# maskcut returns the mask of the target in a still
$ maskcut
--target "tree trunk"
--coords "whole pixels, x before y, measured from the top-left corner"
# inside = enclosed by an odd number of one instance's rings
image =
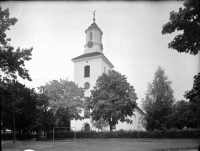
[[[13,142],[15,143],[16,138],[15,129],[15,113],[13,113]]]
[[[112,131],[112,117],[109,121],[109,123],[108,123],[110,127],[110,131]]]
[[[2,151],[2,142],[3,134],[1,134],[1,150],[0,151]],[[2,125],[1,126],[2,128]]]
[[[38,130],[36,130],[36,136],[38,139]]]
[[[112,131],[112,124],[109,124],[110,128],[110,131]]]
[[[13,79],[13,142],[15,143],[16,136],[15,131],[15,94],[14,92],[15,88],[15,84],[14,86],[15,82]]]
[[[22,131],[20,127],[19,129],[19,138],[23,139],[22,138]]]
[[[99,133],[100,125],[100,121],[99,119],[99,124],[98,131]]]

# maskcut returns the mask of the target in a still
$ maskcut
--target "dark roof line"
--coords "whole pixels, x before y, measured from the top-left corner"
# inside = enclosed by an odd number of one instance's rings
[[[145,115],[144,111],[142,111],[137,105],[136,108],[144,115]]]
[[[114,67],[112,63],[107,59],[103,53],[97,52],[91,52],[93,53],[89,53],[81,55],[72,59],[72,61],[79,59],[88,58],[88,57],[101,56],[105,57],[105,58],[112,66],[113,67]]]
[[[101,55],[103,54],[99,52],[93,52],[91,53],[87,53],[74,58],[72,60],[80,59],[90,57]]]

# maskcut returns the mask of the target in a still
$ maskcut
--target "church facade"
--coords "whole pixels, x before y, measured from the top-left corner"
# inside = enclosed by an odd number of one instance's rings
[[[108,73],[108,71],[113,69],[114,67],[112,63],[107,59],[103,52],[103,48],[102,39],[103,32],[101,30],[97,25],[95,22],[95,17],[92,24],[85,30],[86,36],[86,43],[84,47],[84,54],[72,59],[74,63],[74,81],[79,87],[83,87],[85,90],[85,96],[88,97],[91,95],[91,91],[95,85],[96,83],[97,78],[103,74],[104,73]],[[123,123],[119,122],[115,127],[114,125],[114,130],[121,130],[119,129],[128,130],[144,130],[144,127],[142,125],[142,117],[145,113],[138,107],[136,107],[134,114],[136,115],[132,117],[127,117],[133,121],[133,123],[131,124]],[[86,131],[95,130],[93,126],[92,121],[90,114],[90,110],[86,108],[85,108],[81,114],[84,118],[84,120],[72,120],[71,123],[71,127],[76,127],[76,131],[82,130]],[[105,130],[109,130],[108,126]]]

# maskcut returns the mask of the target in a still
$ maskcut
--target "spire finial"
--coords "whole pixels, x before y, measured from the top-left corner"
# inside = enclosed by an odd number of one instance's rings
[[[94,17],[93,20],[95,23],[95,15],[96,9],[93,13]]]

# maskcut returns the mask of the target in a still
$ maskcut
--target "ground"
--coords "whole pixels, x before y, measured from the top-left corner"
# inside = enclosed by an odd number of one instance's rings
[[[73,140],[65,141],[55,141],[57,142],[49,141],[36,141],[32,140],[26,141],[17,141],[15,144],[11,141],[3,141],[2,143],[2,147],[3,151],[23,151],[27,149],[32,149],[36,151],[156,151],[154,150],[161,151],[197,151],[198,145],[200,144],[200,140],[196,139],[77,139],[75,143]]]

